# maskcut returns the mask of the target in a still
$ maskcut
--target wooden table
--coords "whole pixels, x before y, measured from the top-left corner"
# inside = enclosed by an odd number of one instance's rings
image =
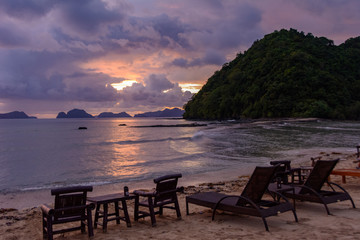
[[[349,176],[360,177],[360,169],[336,169],[338,170],[333,170],[331,173],[331,175],[338,175],[342,176],[342,183],[346,183],[346,176]]]
[[[87,200],[92,203],[96,204],[95,216],[94,223],[94,228],[97,228],[97,224],[101,224],[105,233],[107,230],[107,222],[115,220],[118,225],[121,219],[127,223],[127,227],[131,227],[131,224],[127,208],[127,203],[125,201],[135,199],[137,196],[133,194],[128,194],[130,195],[125,197],[123,193],[116,193],[114,194],[110,194],[92,197],[88,197]],[[115,210],[113,213],[109,213],[108,204],[114,203]],[[99,218],[103,218],[102,224],[98,223]],[[120,216],[120,211],[118,210],[123,210],[124,216]],[[100,208],[103,205],[103,210],[101,213]],[[110,219],[109,217],[111,216],[116,216]],[[119,202],[121,202],[121,207],[119,206]]]

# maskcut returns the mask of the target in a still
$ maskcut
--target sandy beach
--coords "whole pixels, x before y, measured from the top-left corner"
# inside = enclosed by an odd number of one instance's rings
[[[220,212],[216,215],[215,221],[211,221],[211,210],[195,205],[190,204],[190,215],[186,215],[185,204],[185,197],[196,192],[209,191],[217,191],[229,194],[240,194],[249,177],[245,174],[234,179],[226,179],[185,187],[185,191],[179,195],[182,219],[177,219],[174,211],[164,209],[164,216],[157,216],[157,227],[151,227],[150,218],[145,218],[137,222],[133,222],[133,211],[134,203],[130,201],[128,206],[132,225],[131,229],[123,222],[119,225],[111,221],[105,234],[101,228],[94,229],[94,239],[102,240],[121,239],[240,239],[257,239],[261,238],[272,239],[287,239],[291,238],[308,239],[360,239],[360,234],[359,224],[360,220],[360,210],[351,208],[350,200],[329,205],[332,215],[327,215],[323,206],[319,204],[300,202],[296,201],[296,210],[300,222],[296,223],[291,212],[287,212],[274,217],[267,218],[270,231],[266,232],[260,218]],[[6,208],[0,208],[0,239],[8,240],[23,239],[42,239],[42,231],[41,212],[39,207],[22,209]],[[348,168],[354,168],[358,165],[353,162],[356,158],[355,154],[336,152],[319,152],[318,156],[322,156],[322,159],[331,159],[338,158],[342,159],[335,169]],[[333,176],[331,180],[343,186],[351,195],[357,207],[360,207],[360,178],[347,177],[347,184],[342,184],[340,176]],[[87,234],[81,234],[80,231],[76,231],[59,235],[55,235],[55,239],[88,239]],[[108,187],[99,193],[111,192],[111,188]],[[307,165],[311,165],[309,160]]]

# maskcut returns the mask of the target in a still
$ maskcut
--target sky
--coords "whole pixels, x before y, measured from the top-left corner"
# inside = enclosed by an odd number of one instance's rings
[[[0,0],[0,114],[17,110],[41,118],[52,118],[62,111],[66,112],[74,108],[83,109],[91,114],[96,115],[102,112],[125,112],[132,114],[149,111],[155,111],[170,107],[182,107],[222,65],[234,59],[237,54],[250,48],[253,42],[276,30],[293,28],[319,37],[323,36],[334,41],[337,46],[351,37],[360,36],[360,0],[179,0],[8,0]]]

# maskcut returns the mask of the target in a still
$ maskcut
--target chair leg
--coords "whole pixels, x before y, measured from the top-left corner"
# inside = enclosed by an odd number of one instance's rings
[[[174,203],[175,203],[175,207],[177,215],[177,218],[181,218],[181,214],[179,205],[177,197],[176,196]]]
[[[186,214],[189,215],[189,205],[187,199],[186,202]]]
[[[86,231],[86,227],[85,229],[86,224],[85,226],[86,217],[86,213],[84,213],[86,212],[82,213],[80,224],[81,229],[81,233],[85,233]]]
[[[91,209],[89,208],[87,208],[87,217],[88,233],[89,237],[90,237],[94,236],[93,229],[92,220],[92,216]]]
[[[47,216],[47,234],[48,240],[53,240],[53,235],[52,222],[52,218],[51,216]]]
[[[46,217],[44,213],[42,213],[42,220],[43,234],[43,238],[45,238],[47,234],[46,227],[47,229],[47,224]]]
[[[156,226],[156,222],[155,215],[154,207],[152,199],[152,197],[148,197],[149,211],[149,212],[151,219],[152,225],[153,227]]]

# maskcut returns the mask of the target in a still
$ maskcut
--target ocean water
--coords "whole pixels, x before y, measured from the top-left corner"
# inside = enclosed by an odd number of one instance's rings
[[[0,120],[0,193],[4,194],[83,184],[99,185],[148,180],[169,173],[181,172],[185,178],[205,173],[216,175],[219,171],[230,170],[247,170],[259,165],[266,165],[272,160],[291,160],[298,163],[309,161],[310,156],[316,156],[321,151],[357,152],[355,146],[360,143],[360,122],[321,121],[297,122],[275,122],[271,123],[205,122],[208,126],[192,127],[146,127],[154,125],[167,125],[190,124],[195,122],[179,119],[125,118],[123,119],[48,119]],[[87,127],[87,130],[78,130],[78,127]]]

